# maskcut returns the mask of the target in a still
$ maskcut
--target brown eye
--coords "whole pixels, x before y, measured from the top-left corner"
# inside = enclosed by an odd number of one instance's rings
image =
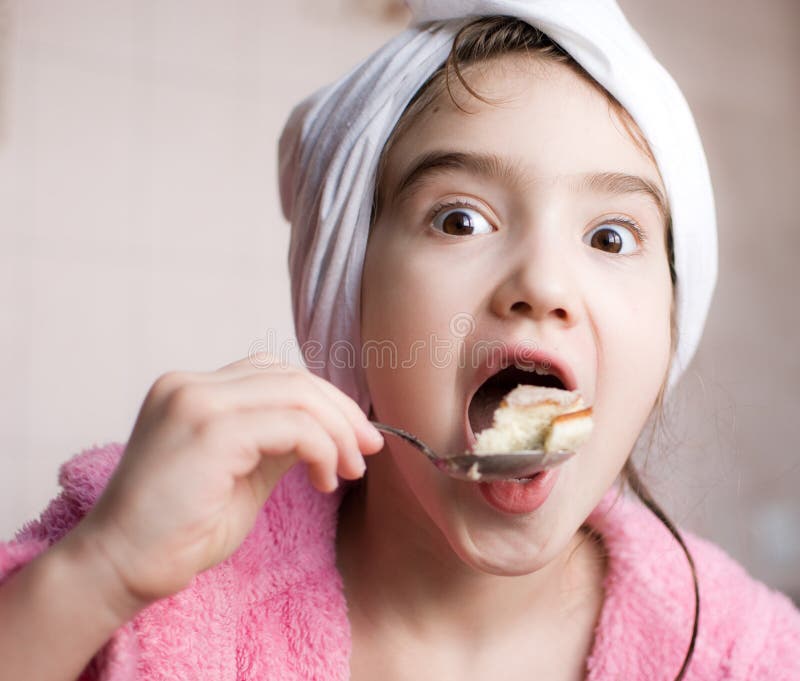
[[[467,208],[459,208],[447,210],[437,215],[433,221],[433,227],[447,235],[456,236],[467,236],[490,233],[493,229],[486,219],[477,211]]]
[[[627,254],[633,252],[637,249],[638,245],[637,239],[632,229],[619,224],[611,223],[606,223],[592,230],[583,240],[592,247],[613,254]]]
[[[619,234],[609,229],[602,229],[595,232],[592,236],[591,241],[591,245],[595,248],[615,253],[621,252],[622,246],[622,240]]]

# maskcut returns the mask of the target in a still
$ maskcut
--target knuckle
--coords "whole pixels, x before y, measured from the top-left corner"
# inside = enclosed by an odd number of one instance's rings
[[[160,375],[154,382],[149,390],[148,397],[158,400],[166,398],[170,394],[178,387],[186,382],[187,378],[185,373],[177,371],[169,371]]]
[[[174,389],[167,397],[165,409],[168,414],[179,419],[195,423],[203,422],[218,411],[215,406],[207,388],[197,384],[183,383]]]
[[[343,401],[347,408],[354,413],[360,414],[364,415],[360,407],[356,401],[350,396],[344,392],[340,390],[340,392],[343,398]]]
[[[284,379],[288,382],[290,389],[300,392],[307,389],[309,384],[308,377],[305,372],[294,367],[291,367],[283,372]]]
[[[320,455],[324,461],[335,466],[339,460],[340,454],[340,447],[330,436],[324,438],[321,448]]]
[[[222,455],[226,458],[230,457],[236,459],[247,449],[248,445],[246,434],[239,429],[232,427],[227,418],[223,417],[198,423],[192,428],[192,441],[197,448],[196,452],[204,452],[207,457],[216,458]]]
[[[283,403],[290,409],[295,409],[299,411],[306,408],[308,402],[305,398],[306,393],[304,392],[301,379],[291,376],[285,376],[280,384],[280,389]]]
[[[298,412],[299,426],[297,433],[297,441],[299,446],[306,450],[308,459],[322,463],[337,459],[337,446],[328,434],[313,417],[303,412]]]
[[[292,425],[297,434],[299,440],[305,434],[313,436],[318,434],[320,427],[317,421],[308,413],[301,409],[293,408],[290,409],[288,418],[292,420]]]
[[[235,446],[239,446],[242,434],[241,430],[231,426],[231,416],[223,415],[214,419],[201,420],[197,422],[194,428],[194,434],[197,439],[201,440],[210,446],[231,448]]]
[[[341,434],[337,434],[336,441],[339,451],[342,457],[347,457],[351,453],[358,450],[357,440],[354,435],[349,429],[345,428]]]
[[[260,352],[256,355],[251,354],[247,359],[246,363],[248,367],[253,369],[259,373],[264,373],[273,374],[281,369],[281,364],[278,357],[268,352]],[[238,364],[243,364],[243,362],[239,362]]]
[[[254,379],[271,390],[281,394],[283,404],[290,408],[302,407],[303,397],[307,392],[306,383],[303,373],[292,367],[284,368],[278,367],[264,368]]]
[[[324,438],[319,443],[315,443],[314,450],[314,459],[323,465],[332,467],[335,469],[337,466],[339,457],[337,446],[328,438]]]

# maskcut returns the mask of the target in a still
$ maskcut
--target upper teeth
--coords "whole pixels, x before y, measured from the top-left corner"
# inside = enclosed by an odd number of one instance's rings
[[[520,369],[524,371],[531,372],[535,373],[539,375],[553,375],[553,373],[547,369],[540,367],[536,365],[531,366],[518,364],[515,364],[515,367]]]

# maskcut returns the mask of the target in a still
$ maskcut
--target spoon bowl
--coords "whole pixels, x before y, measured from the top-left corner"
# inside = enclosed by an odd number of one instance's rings
[[[509,452],[473,454],[469,452],[452,456],[443,456],[437,453],[417,437],[404,430],[375,421],[370,421],[378,430],[402,438],[424,454],[442,472],[454,478],[473,482],[480,481],[511,480],[527,477],[559,465],[575,455],[575,451],[569,450],[547,451],[540,449]]]

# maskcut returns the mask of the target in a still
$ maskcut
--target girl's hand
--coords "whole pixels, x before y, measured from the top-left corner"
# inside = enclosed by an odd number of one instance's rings
[[[311,483],[323,493],[337,488],[336,473],[347,479],[361,478],[365,469],[363,455],[379,452],[384,441],[354,401],[329,383],[301,368],[255,369],[247,358],[210,373],[169,372],[158,378],[145,397],[123,457],[100,499],[74,531],[80,532],[113,564],[126,595],[143,606],[184,589],[195,575],[229,557],[252,529],[256,516],[283,474],[299,460],[305,462]]]

